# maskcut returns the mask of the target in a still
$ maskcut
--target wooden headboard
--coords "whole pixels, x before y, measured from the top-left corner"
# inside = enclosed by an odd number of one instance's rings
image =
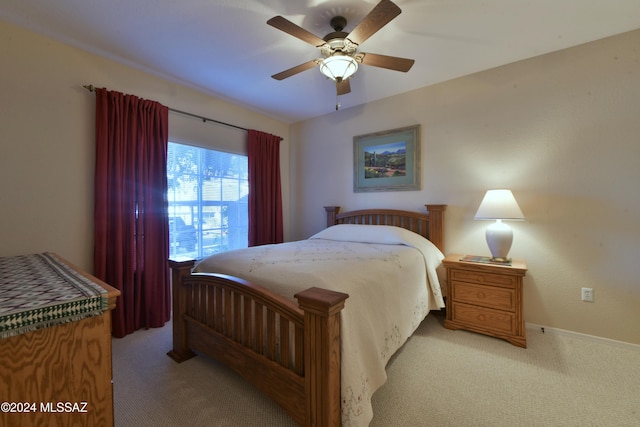
[[[391,209],[368,209],[339,213],[341,207],[337,206],[324,206],[327,216],[327,227],[338,224],[360,224],[383,225],[391,225],[404,228],[421,235],[429,240],[439,249],[444,253],[444,212],[447,205],[437,204],[426,204],[427,212],[423,213]]]

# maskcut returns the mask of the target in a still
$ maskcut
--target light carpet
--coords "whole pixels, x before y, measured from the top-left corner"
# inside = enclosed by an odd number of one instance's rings
[[[584,427],[640,427],[640,351],[574,337],[527,330],[528,349],[515,347],[505,341],[465,331],[452,331],[442,328],[442,316],[429,315],[410,339],[391,360],[387,368],[389,379],[373,396],[374,418],[370,426],[505,427],[523,426]],[[178,365],[165,354],[171,347],[171,323],[162,328],[138,331],[124,338],[113,340],[114,407],[116,427],[175,426],[291,426],[296,425],[282,409],[229,369],[202,355]]]

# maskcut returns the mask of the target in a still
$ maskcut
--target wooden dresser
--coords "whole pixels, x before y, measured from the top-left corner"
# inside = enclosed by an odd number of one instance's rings
[[[513,259],[511,265],[501,265],[460,261],[465,255],[455,254],[450,254],[442,261],[447,271],[447,305],[444,326],[449,329],[464,329],[507,340],[514,345],[526,348],[526,340],[523,310],[523,279],[527,270],[526,264],[524,260]]]
[[[85,273],[73,265],[73,269],[107,291],[108,309],[98,315],[79,320],[39,329],[0,339],[0,402],[3,406],[0,412],[0,425],[9,427],[30,426],[114,426],[111,339],[111,311],[115,306],[119,291],[96,278]]]

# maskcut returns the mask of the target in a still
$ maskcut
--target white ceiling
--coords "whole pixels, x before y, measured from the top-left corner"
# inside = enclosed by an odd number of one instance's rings
[[[272,80],[271,75],[320,56],[316,48],[266,24],[269,18],[280,15],[322,38],[331,31],[328,20],[335,15],[345,16],[349,22],[345,31],[349,32],[379,1],[372,0],[1,0],[0,18],[72,45],[194,88],[289,123],[333,112],[336,104],[335,86],[315,68],[281,81]],[[494,67],[609,36],[640,28],[640,0],[394,0],[403,13],[362,44],[360,51],[416,59],[415,65],[407,74],[363,65],[351,80],[351,93],[340,97],[341,109],[347,108]]]

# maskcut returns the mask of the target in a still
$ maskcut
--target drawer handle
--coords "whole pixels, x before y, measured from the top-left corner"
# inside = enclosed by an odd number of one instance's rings
[[[483,314],[479,314],[477,317],[477,319],[481,321],[485,321],[486,320],[486,316]]]
[[[485,292],[479,292],[478,291],[477,296],[479,299],[483,299],[487,296],[483,293]]]

